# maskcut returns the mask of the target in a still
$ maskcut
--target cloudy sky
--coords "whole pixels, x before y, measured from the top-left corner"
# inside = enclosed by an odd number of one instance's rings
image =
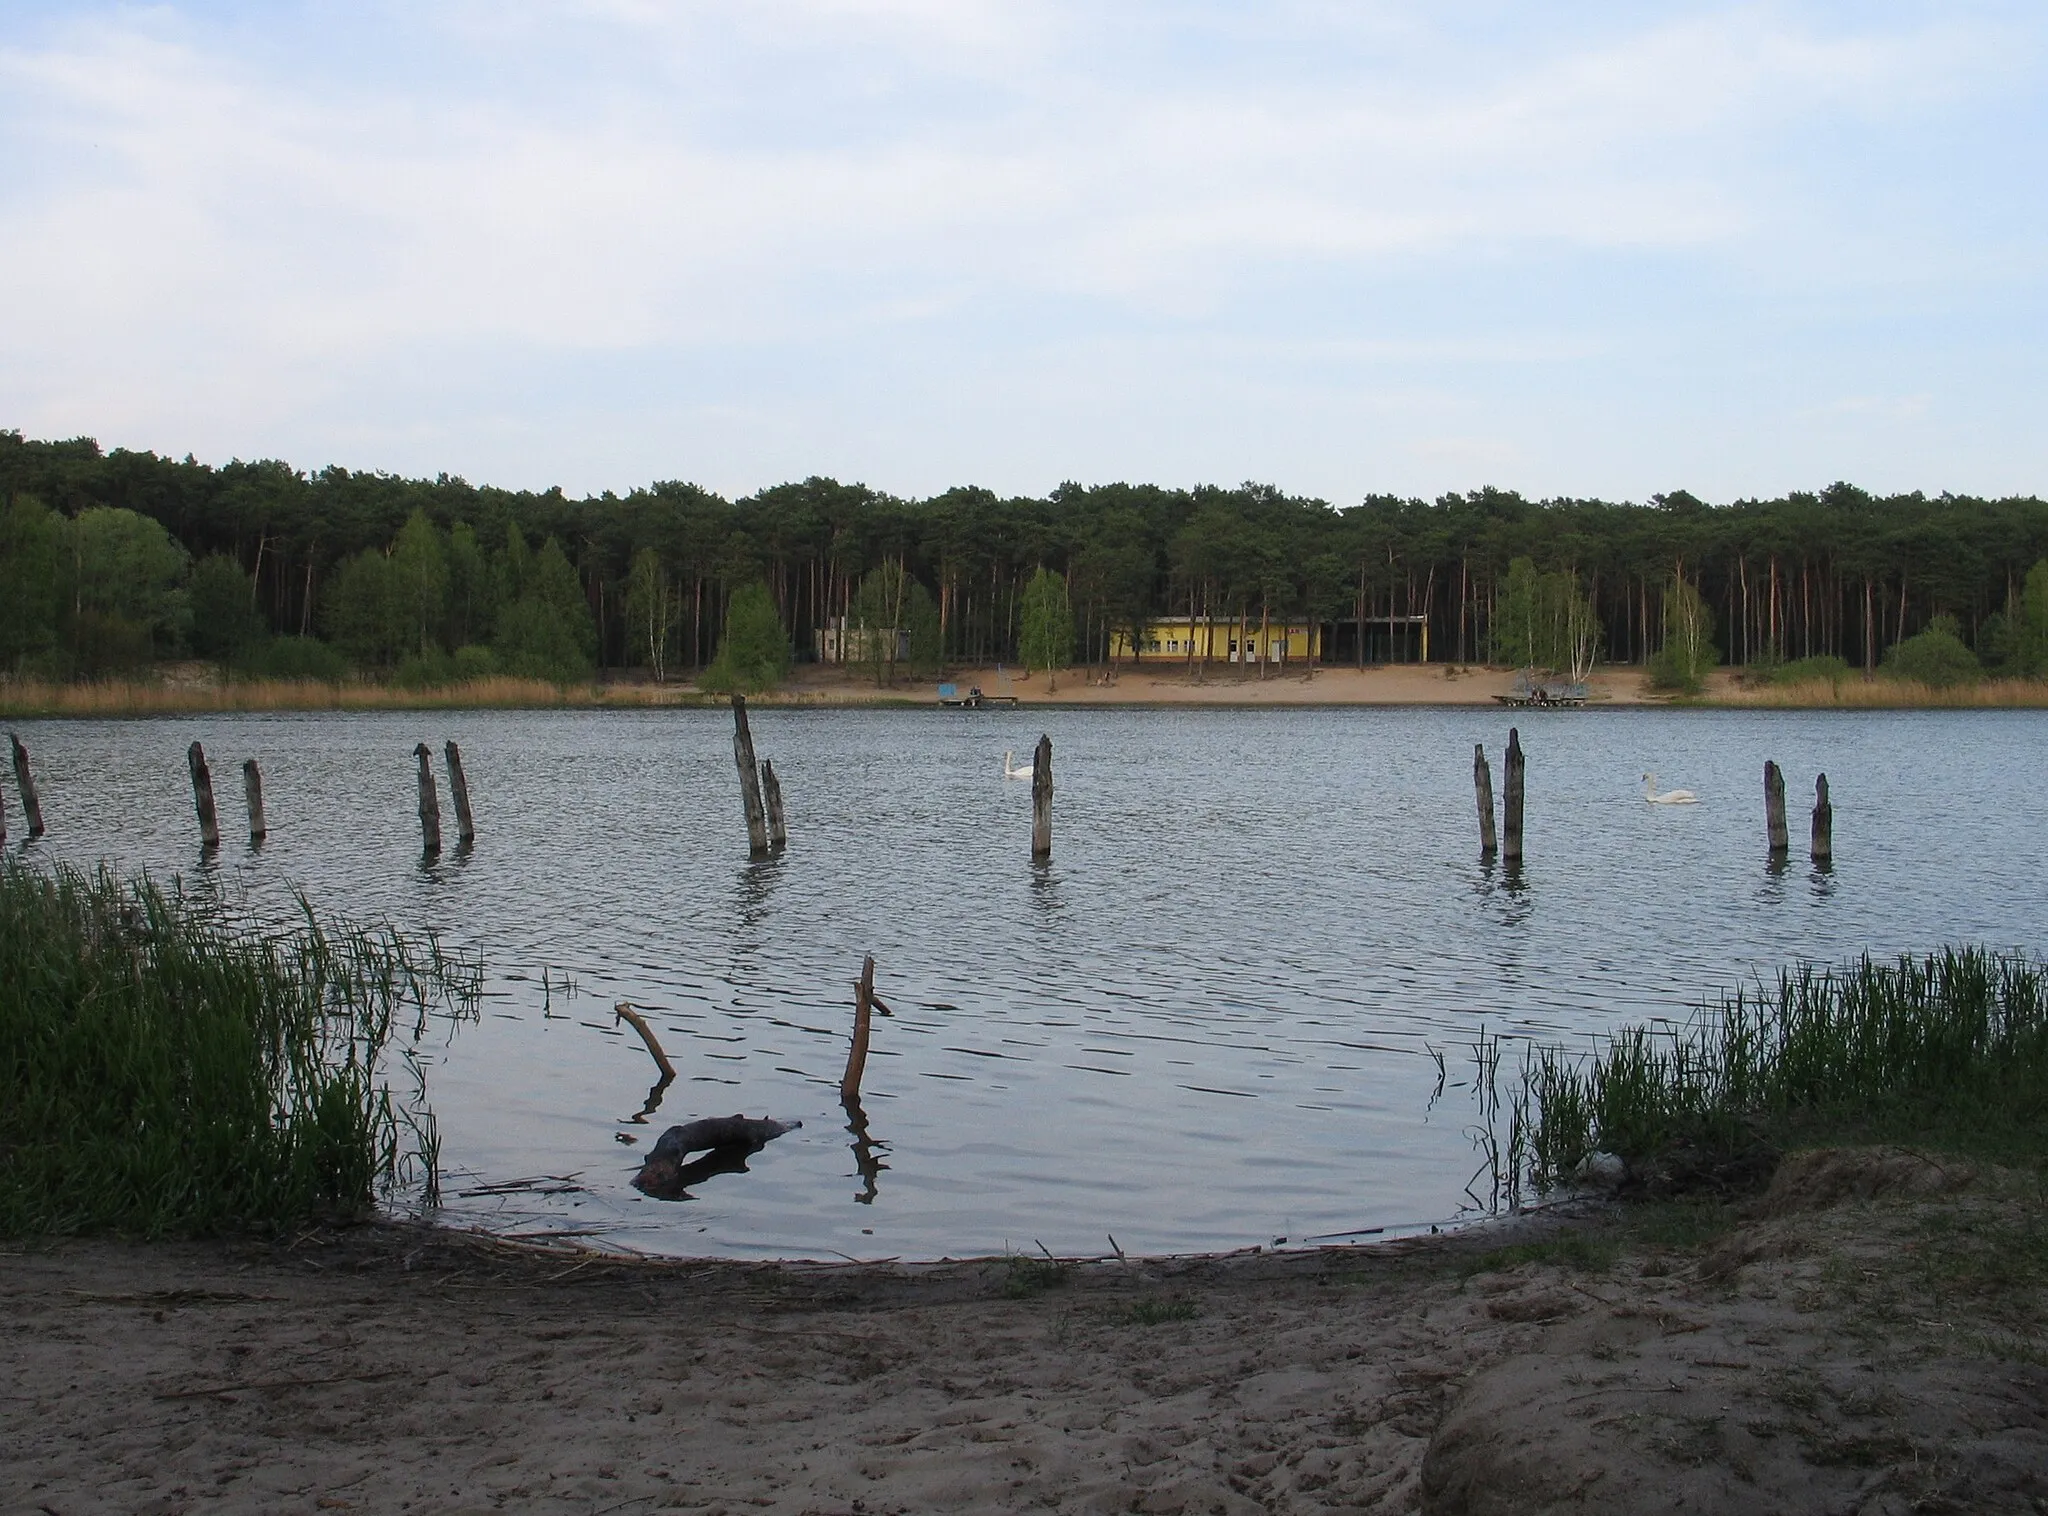
[[[1628,499],[1682,487],[1716,501],[1850,479],[1875,489],[2047,492],[2048,10],[2036,1],[1806,4],[1016,0],[428,0],[132,6],[0,1],[0,426],[202,457],[268,457],[585,492],[677,477],[733,494],[817,473],[919,495],[962,482],[1037,494],[1063,481],[1268,482],[1346,505],[1375,490],[1428,495],[1483,485]]]

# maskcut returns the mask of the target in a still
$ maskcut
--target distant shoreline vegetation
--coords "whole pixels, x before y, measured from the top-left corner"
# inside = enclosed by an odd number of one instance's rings
[[[960,487],[920,501],[816,477],[734,501],[677,481],[583,499],[329,468],[309,474],[275,461],[210,465],[0,430],[0,666],[18,711],[40,690],[84,684],[151,690],[150,671],[168,659],[212,661],[236,696],[135,695],[134,708],[621,703],[617,673],[748,693],[775,687],[795,659],[859,668],[881,689],[962,667],[1107,668],[1135,648],[1148,666],[1198,676],[1223,659],[1276,672],[1276,646],[1333,667],[1416,661],[1544,667],[1579,678],[1599,664],[1638,668],[1674,698],[1699,697],[1715,670],[1738,670],[1741,704],[2023,704],[2048,669],[2048,504],[2037,497],[1872,496],[1849,485],[1712,507],[1679,490],[1641,504],[1525,498],[1492,489],[1428,501],[1375,495],[1341,508],[1253,483],[1233,488],[1065,485],[1040,499]],[[1208,630],[1178,657],[1154,633],[1173,622]]]

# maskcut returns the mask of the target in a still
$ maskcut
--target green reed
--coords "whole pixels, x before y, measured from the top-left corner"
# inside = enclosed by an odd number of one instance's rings
[[[113,1230],[143,1236],[279,1229],[311,1221],[357,1215],[425,1159],[424,1185],[432,1190],[432,1129],[395,1107],[379,1068],[403,1012],[474,1001],[476,970],[444,953],[435,939],[321,923],[301,900],[298,920],[284,930],[263,932],[219,906],[153,885],[60,866],[48,873],[0,862],[0,1236]]]
[[[1568,1175],[1587,1154],[1604,1150],[1632,1160],[1686,1147],[1708,1155],[1736,1153],[1760,1143],[1857,1138],[1936,1141],[2010,1155],[2040,1156],[2048,1134],[2048,970],[2030,957],[1962,946],[1889,962],[1866,959],[1838,971],[1802,966],[1704,1007],[1686,1024],[1629,1028],[1582,1055],[1532,1046],[1526,1055],[1518,1105],[1530,1111],[1529,1174],[1539,1186]]]

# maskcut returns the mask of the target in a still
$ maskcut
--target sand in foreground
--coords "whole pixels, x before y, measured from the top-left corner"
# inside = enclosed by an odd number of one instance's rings
[[[74,1244],[1,1254],[0,1509],[8,1512],[649,1511],[832,1513],[1053,1510],[1083,1512],[1425,1511],[1429,1513],[2032,1510],[2048,1499],[2048,1372],[2040,1368],[2040,1282],[1980,1291],[1967,1272],[1930,1273],[1909,1239],[1991,1235],[2025,1213],[2025,1186],[1894,1152],[1793,1160],[1746,1222],[1707,1245],[1654,1246],[1638,1231],[1601,1256],[1553,1243],[1488,1255],[1504,1239],[1467,1236],[1391,1248],[1078,1267],[1057,1287],[1012,1299],[1020,1275],[1002,1261],[922,1269],[640,1265],[520,1253],[445,1233],[370,1228],[282,1249]]]

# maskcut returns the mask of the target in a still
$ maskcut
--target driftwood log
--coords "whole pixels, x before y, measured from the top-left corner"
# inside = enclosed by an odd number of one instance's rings
[[[690,1153],[728,1148],[759,1149],[772,1139],[801,1126],[801,1121],[784,1122],[769,1118],[750,1118],[736,1114],[730,1117],[705,1118],[671,1127],[662,1134],[648,1154],[648,1162],[663,1159],[679,1162]]]
[[[660,1200],[688,1200],[690,1186],[716,1175],[747,1171],[746,1159],[775,1137],[802,1125],[800,1121],[785,1122],[737,1115],[723,1118],[707,1118],[672,1127],[661,1135],[631,1183],[643,1193]],[[701,1152],[704,1156],[685,1162],[691,1152]]]

